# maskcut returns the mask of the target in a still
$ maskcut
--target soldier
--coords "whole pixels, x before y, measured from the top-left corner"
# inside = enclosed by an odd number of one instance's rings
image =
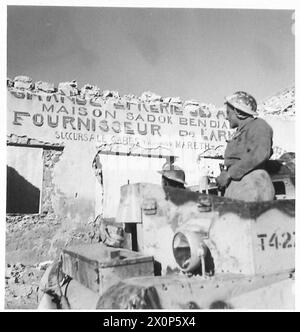
[[[227,118],[231,128],[238,128],[231,140],[228,142],[225,153],[225,164],[226,170],[223,170],[217,178],[217,182],[220,188],[225,188],[225,197],[248,201],[265,201],[274,199],[275,191],[270,177],[265,169],[265,163],[271,156],[273,152],[272,147],[273,129],[262,119],[257,118],[257,104],[255,99],[247,93],[239,91],[226,98]]]
[[[169,186],[171,187],[185,189],[185,183],[186,185],[185,178],[185,172],[179,167],[173,164],[167,163],[163,166],[163,167],[162,171],[158,171],[158,173],[162,174],[162,186],[165,187]]]

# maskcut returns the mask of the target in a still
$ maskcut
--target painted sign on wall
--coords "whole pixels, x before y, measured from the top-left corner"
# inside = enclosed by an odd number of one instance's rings
[[[232,137],[233,133],[229,128],[224,109],[218,109],[212,105],[192,103],[152,102],[144,102],[140,99],[120,98],[105,98],[83,99],[78,96],[69,97],[60,93],[38,93],[10,88],[7,92],[7,133],[24,136],[51,143],[63,143],[65,147],[63,155],[55,168],[54,180],[59,195],[63,194],[63,203],[58,199],[55,208],[60,211],[67,206],[66,200],[73,206],[80,206],[73,201],[84,202],[88,209],[95,205],[97,211],[102,209],[96,206],[101,199],[100,189],[91,165],[99,149],[107,153],[107,157],[101,159],[104,171],[104,181],[107,197],[115,198],[114,206],[118,204],[118,191],[121,185],[142,180],[159,183],[160,177],[156,171],[164,164],[164,159],[146,158],[149,160],[137,161],[137,156],[177,156],[178,164],[186,171],[186,182],[190,185],[198,184],[201,173],[197,160],[199,154],[214,156],[223,154],[228,140]],[[294,151],[294,120],[285,121],[278,118],[266,118],[274,130],[274,150],[277,158],[286,151]],[[219,172],[219,160],[210,161],[210,169],[215,168]],[[75,210],[79,221],[82,207],[81,203],[79,211]],[[76,215],[71,215],[73,221]],[[129,154],[133,158],[126,158]]]
[[[87,100],[76,97],[69,97],[58,94],[36,94],[26,91],[9,90],[8,95],[8,133],[32,135],[36,138],[53,142],[73,142],[115,145],[126,149],[135,147],[140,148],[157,148],[150,153],[175,154],[185,150],[203,151],[209,149],[225,149],[226,140],[230,139],[232,133],[225,118],[225,112],[221,109],[212,109],[205,105],[190,105],[182,106],[168,103],[134,102],[130,100],[112,98],[108,99]],[[157,147],[161,147],[160,151]]]

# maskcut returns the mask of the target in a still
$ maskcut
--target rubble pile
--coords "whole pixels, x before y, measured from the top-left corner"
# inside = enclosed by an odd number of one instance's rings
[[[21,263],[18,263],[13,265],[7,264],[5,274],[5,309],[36,309],[38,305],[39,297],[39,284],[40,280],[46,269],[52,262],[48,261],[48,262],[41,263],[35,266],[26,266]]]
[[[12,88],[14,85],[14,83],[12,79],[8,78],[7,79],[7,86],[8,88]]]
[[[78,81],[74,80],[70,82],[63,82],[59,83],[58,88],[59,93],[60,93],[67,96],[75,96],[79,95],[79,91],[77,88],[77,82]]]
[[[109,98],[119,99],[120,97],[119,93],[116,91],[104,90],[102,94],[102,96],[104,99]]]
[[[25,232],[32,229],[37,225],[45,225],[53,227],[54,226],[60,223],[60,219],[59,221],[55,216],[56,215],[51,216],[50,214],[22,215],[23,214],[18,215],[8,214],[6,216],[6,225],[7,229],[6,230],[11,233],[18,231],[22,232],[25,237]]]
[[[83,86],[83,87],[80,91],[81,97],[85,99],[89,99],[102,96],[101,95],[101,91],[97,86],[89,85],[91,84],[87,84]]]
[[[279,93],[265,100],[258,106],[258,110],[260,115],[271,115],[283,117],[282,116],[294,117],[295,115],[295,87],[291,87],[286,89]]]
[[[27,76],[26,76],[20,75],[22,76],[16,76],[13,81],[13,85],[15,89],[26,90],[30,90],[34,88],[34,84],[32,79]]]
[[[53,83],[43,82],[44,81],[39,81],[35,83],[35,88],[38,92],[39,91],[47,93],[54,93],[56,91]]]
[[[163,97],[153,92],[149,91],[143,92],[141,96],[129,95],[120,96],[117,91],[103,90],[102,92],[99,87],[89,84],[85,84],[81,89],[79,88],[76,79],[68,82],[62,82],[58,84],[58,88],[55,88],[53,83],[39,81],[34,83],[32,79],[27,76],[21,75],[23,76],[16,76],[13,80],[7,77],[7,88],[11,90],[27,90],[34,94],[34,93],[59,94],[69,97],[76,97],[84,100],[91,100],[100,105],[110,99],[118,100],[119,104],[129,102],[133,104],[144,103],[161,103],[173,105],[178,107],[182,107],[187,111],[193,111],[199,108],[204,117],[219,111],[223,107],[216,107],[215,105],[201,102],[197,100],[190,100],[184,101],[179,97]],[[279,116],[295,116],[295,87],[291,87],[259,103],[258,108],[258,112],[260,116],[270,115]]]
[[[132,94],[128,95],[120,96],[119,92],[110,90],[102,90],[98,87],[90,84],[85,84],[81,89],[79,88],[76,80],[71,80],[73,81],[59,83],[57,88],[55,88],[53,83],[40,81],[33,83],[32,79],[26,76],[18,76],[13,79],[7,78],[7,88],[13,91],[26,90],[32,94],[58,94],[69,97],[75,97],[82,100],[83,104],[86,100],[90,100],[98,105],[105,104],[108,100],[112,99],[116,101],[120,104],[130,102],[131,104],[148,103],[162,103],[184,108],[193,107],[202,107],[208,109],[212,108],[217,109],[214,105],[202,103],[198,101],[193,100],[185,102],[179,97],[163,97],[153,92],[149,91],[144,92],[139,97]]]
[[[146,102],[160,102],[162,101],[162,97],[150,91],[146,91],[148,92],[144,92],[141,96],[141,101]]]

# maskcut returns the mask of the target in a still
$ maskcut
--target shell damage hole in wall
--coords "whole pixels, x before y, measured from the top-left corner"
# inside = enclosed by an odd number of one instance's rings
[[[54,168],[63,152],[63,146],[53,145],[25,137],[18,137],[15,135],[9,135],[7,142],[8,148],[21,149],[21,153],[35,149],[40,153],[41,165],[39,165],[41,178],[40,180],[41,198],[39,193],[37,201],[41,206],[35,214],[28,213],[19,208],[17,213],[13,215],[7,214],[6,223],[6,262],[12,264],[16,263],[33,264],[49,258],[48,251],[50,247],[50,241],[62,222],[60,218],[54,214],[52,199],[55,192],[55,187],[53,181],[53,176]],[[31,168],[39,161],[35,159],[25,160],[21,158],[24,165],[25,169],[28,169],[34,173],[36,170]],[[25,196],[27,203],[29,192],[25,195],[23,190],[22,192]],[[11,181],[8,181],[8,185],[11,185]],[[15,198],[16,204],[19,202]],[[6,175],[10,176],[10,172]]]

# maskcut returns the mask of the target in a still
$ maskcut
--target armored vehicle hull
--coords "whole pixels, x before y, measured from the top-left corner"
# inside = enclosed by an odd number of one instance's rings
[[[44,278],[44,296],[39,309],[44,308],[56,297],[56,306],[77,309],[220,309],[228,308],[249,309],[294,309],[295,233],[295,199],[290,199],[261,202],[246,202],[179,189],[167,188],[151,184],[141,183],[121,187],[121,199],[115,225],[122,225],[125,239],[122,248],[109,248],[97,243],[93,248],[71,248],[64,250],[56,266],[52,266]]]

